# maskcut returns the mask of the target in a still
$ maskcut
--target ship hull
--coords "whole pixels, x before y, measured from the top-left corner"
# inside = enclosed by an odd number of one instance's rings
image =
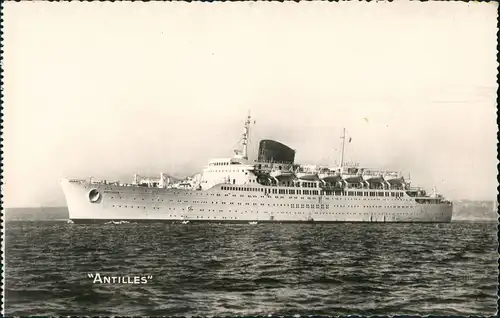
[[[267,193],[272,189],[292,189],[296,191],[298,188],[251,186],[218,185],[208,190],[203,191],[138,187],[103,184],[92,184],[80,181],[71,181],[64,179],[62,185],[68,207],[70,219],[75,223],[104,223],[112,221],[145,222],[161,222],[180,223],[188,219],[190,223],[202,222],[223,223],[246,223],[250,222],[267,223],[323,223],[346,222],[393,222],[410,223],[421,222],[446,223],[451,221],[452,213],[452,205],[447,203],[431,204],[419,204],[411,197],[399,198],[385,197],[381,198],[325,195],[296,195]]]
[[[450,221],[397,221],[388,221],[384,222],[380,221],[372,221],[340,220],[315,220],[311,221],[301,220],[258,220],[256,225],[261,224],[323,224],[346,223],[423,223],[450,223]],[[126,220],[120,219],[120,221],[126,221],[122,224],[154,224],[158,223],[183,225],[182,220],[162,219],[134,219]],[[189,220],[188,224],[244,224],[248,225],[250,221],[240,220]],[[72,219],[72,224],[96,224],[115,225],[111,223],[118,220],[116,219]]]

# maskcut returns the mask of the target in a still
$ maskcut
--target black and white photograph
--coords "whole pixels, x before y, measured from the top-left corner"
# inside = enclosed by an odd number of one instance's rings
[[[65,2],[23,1],[3,3],[2,73],[2,145],[3,299],[2,316],[173,316],[195,317],[274,316],[392,316],[396,315],[489,316],[497,315],[498,265],[497,2],[428,1],[192,2]]]

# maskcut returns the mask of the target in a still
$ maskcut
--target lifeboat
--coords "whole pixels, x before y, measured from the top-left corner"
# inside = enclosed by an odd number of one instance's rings
[[[281,170],[275,169],[277,170],[273,170],[270,172],[270,176],[275,178],[279,180],[285,179],[289,179],[294,177],[296,175],[292,172],[294,171],[286,170]]]
[[[370,183],[380,183],[384,181],[384,179],[381,172],[380,171],[368,170],[364,170],[362,176],[364,181],[366,181]]]
[[[317,169],[314,168],[316,167],[300,167],[296,170],[295,174],[298,179],[312,181],[318,180],[318,174]]]
[[[402,176],[397,172],[387,172],[385,173],[384,173],[383,177],[385,181],[392,185],[395,184],[400,184],[404,183],[404,180]]]
[[[348,167],[344,167],[343,169],[342,167],[341,175],[343,180],[349,183],[359,183],[363,181],[361,170],[358,168]]]
[[[318,174],[314,172],[303,171],[301,172],[297,172],[296,175],[298,179],[304,180],[313,181],[318,179]]]
[[[330,170],[331,169],[324,168],[319,171],[318,177],[322,180],[326,182],[334,182],[340,180],[340,174],[339,172]]]
[[[272,168],[270,172],[270,176],[279,180],[284,180],[296,178],[291,164],[282,164],[274,163],[276,164],[272,164]]]

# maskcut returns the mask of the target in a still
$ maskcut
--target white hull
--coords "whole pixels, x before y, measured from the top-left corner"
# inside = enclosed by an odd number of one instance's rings
[[[411,197],[396,198],[388,196],[382,197],[362,197],[335,195],[297,195],[265,193],[271,189],[290,189],[295,191],[299,188],[267,187],[256,185],[239,186],[219,185],[204,191],[136,187],[100,184],[91,184],[82,181],[72,182],[65,179],[62,184],[69,211],[70,219],[76,223],[104,223],[112,220],[133,222],[146,221],[164,221],[181,223],[182,221],[227,222],[331,222],[450,222],[452,215],[452,205],[447,203],[429,204],[419,204]],[[101,194],[97,202],[90,202],[88,193],[94,189],[93,197],[95,201],[95,190]],[[241,190],[226,190],[227,187]]]

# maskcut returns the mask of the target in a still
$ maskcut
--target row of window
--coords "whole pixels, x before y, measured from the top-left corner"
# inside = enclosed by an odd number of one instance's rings
[[[318,186],[318,184],[313,182],[301,182],[302,186],[306,188],[317,188]]]
[[[226,166],[230,164],[229,162],[213,162],[215,163],[211,163],[210,166]]]
[[[316,205],[312,204],[273,204],[272,206],[286,206],[292,208],[308,208],[325,209],[329,209],[329,205],[317,204]],[[363,208],[411,208],[411,206],[363,206]],[[360,208],[360,205],[333,205],[333,207],[348,208]],[[112,207],[125,208],[134,208],[133,204],[129,206],[127,205],[112,205]],[[139,209],[146,209],[146,206],[134,206]],[[160,210],[160,207],[151,207],[155,210]],[[172,207],[169,207],[168,210],[176,210]],[[223,210],[219,208],[218,212],[223,212]],[[212,210],[208,209],[207,211],[211,211],[215,212],[216,210]],[[200,211],[205,211],[204,209],[200,209]],[[255,206],[258,204],[254,203],[253,205]],[[265,204],[261,203],[262,207]],[[238,205],[242,205],[239,202]],[[247,202],[246,205],[250,205]],[[269,203],[268,206],[271,206]],[[225,202],[222,203],[225,204]],[[231,210],[228,211],[231,212]]]
[[[216,204],[230,204],[232,205],[236,203],[239,205],[242,205],[242,202],[230,202],[228,203],[224,201],[212,201],[209,203],[213,205]],[[347,198],[343,199],[338,197],[332,198],[331,199],[327,197],[325,200],[356,200],[366,200],[368,199],[352,198]],[[288,199],[311,200],[315,198],[309,197],[300,197],[294,196],[296,197],[289,196]],[[201,201],[195,200],[190,202],[193,204],[208,204],[208,201]],[[433,200],[426,200],[423,202],[416,202],[419,203],[439,203],[439,200],[435,199]],[[187,200],[186,200],[177,200],[177,204],[191,203]],[[252,202],[246,202],[245,205],[254,204],[252,205],[257,205],[260,203]],[[284,196],[274,196],[275,199],[284,199]],[[153,202],[162,202],[165,200],[160,200],[152,199]],[[413,200],[409,199],[402,199],[399,201],[404,201],[409,202]],[[257,196],[253,195],[248,195],[249,198],[257,198]],[[169,200],[170,203],[174,203],[174,200]],[[267,198],[264,196],[259,196],[262,198]],[[265,205],[261,201],[260,205]],[[285,204],[286,207],[290,204]],[[244,197],[242,194],[240,197]],[[281,206],[284,204],[278,204]],[[272,204],[268,204],[269,206]],[[114,198],[110,197],[112,199]],[[227,196],[229,195],[224,195]],[[232,195],[235,196],[237,195]]]
[[[136,207],[138,209],[146,209],[146,206],[137,206],[129,205],[131,206],[125,205],[112,205],[112,207],[125,208],[132,208]],[[161,208],[157,207],[150,207],[155,210],[158,209],[158,210]],[[174,208],[173,208],[174,210],[176,209]],[[170,208],[169,209],[170,211]]]
[[[196,204],[208,204],[208,201],[200,200],[189,201],[187,200],[177,200],[176,204],[189,204],[187,203]],[[219,204],[228,204],[233,205],[235,204],[242,205],[242,202],[211,201],[210,204],[214,205]],[[344,199],[337,197],[329,199],[328,197],[324,199],[328,201],[333,200],[361,200],[366,200],[368,199],[352,198],[346,198]],[[434,204],[439,203],[439,199],[434,199],[432,200],[427,200],[416,203],[421,203]],[[288,199],[311,200],[315,198],[309,197],[296,197],[289,196]],[[259,202],[246,202],[245,205],[260,205],[264,207],[265,203]],[[290,206],[290,204],[271,204],[274,206]],[[411,202],[413,199],[401,199],[400,202]],[[154,202],[163,202],[164,200],[151,199]],[[274,196],[275,199],[285,199],[281,196]],[[253,195],[248,195],[249,198],[257,198],[257,196]],[[172,200],[167,200],[171,203],[174,203],[174,200],[170,199]],[[259,196],[262,198],[267,198],[264,196]],[[310,207],[315,207],[312,203]],[[397,207],[395,206],[385,206],[388,207]],[[309,204],[306,204],[306,207],[309,207]],[[268,203],[268,207],[272,205]],[[297,208],[300,204],[296,204]],[[292,203],[291,207],[295,206]],[[373,206],[366,206],[369,207],[375,207]],[[242,194],[241,197],[245,197]],[[114,197],[109,197],[112,199]],[[316,205],[319,206],[319,204]]]
[[[222,186],[221,188],[222,190],[233,191],[247,191],[260,192],[264,192],[264,188],[259,188],[241,187],[232,187]]]
[[[403,192],[385,191],[341,191],[343,190],[332,191],[326,190],[328,191],[311,190],[281,189],[271,188],[273,189],[263,188],[241,187],[232,187],[222,186],[221,189],[225,191],[236,191],[259,192],[263,192],[267,194],[273,194],[312,195],[327,195],[350,196],[355,196],[378,197],[402,197],[404,196]]]
[[[251,188],[243,187],[242,188],[236,187],[222,187],[222,190],[231,191],[261,192],[265,194],[277,194],[300,195],[320,195],[319,190],[306,190],[284,189]],[[321,191],[321,195],[328,196],[339,196],[346,197],[344,196],[367,197],[367,198],[374,197],[390,197],[403,198],[404,194],[403,192],[361,191],[342,191]],[[202,196],[206,195],[215,196],[222,196],[218,193],[210,193],[189,191],[183,193],[177,192],[173,192],[174,195],[193,195]],[[430,202],[434,203],[438,203],[440,199],[417,199],[418,203],[426,203]],[[151,198],[151,200],[160,202],[165,200],[161,199]],[[250,195],[247,197],[258,197],[254,195]],[[229,196],[230,192],[223,195],[225,196]],[[144,201],[145,197],[140,199]],[[240,197],[244,197],[244,195],[240,195]],[[264,195],[259,197],[264,198]],[[111,199],[116,198],[112,196]],[[155,195],[154,193],[149,195]],[[237,196],[234,193],[233,196]],[[136,201],[136,198],[132,199]],[[174,200],[170,200],[171,203]]]
[[[366,213],[358,212],[312,212],[314,213],[306,212],[292,212],[290,211],[284,212],[273,212],[276,214],[285,214],[289,215],[293,214],[298,215],[306,214],[323,215],[366,215]],[[240,214],[253,214],[258,213],[255,211],[241,211]],[[408,213],[399,212],[391,213],[387,215],[405,215]],[[411,208],[408,206],[392,206],[398,208]],[[196,218],[203,218],[205,217],[209,220],[210,216],[196,216]],[[179,216],[170,214],[169,217],[173,217],[177,218]],[[337,206],[340,207],[360,207],[358,206]],[[221,219],[234,219],[231,217],[224,217]],[[233,211],[229,210],[228,212],[238,213],[238,210]],[[133,206],[122,206],[126,208],[133,208]],[[209,208],[208,212],[216,212],[216,210],[210,210]],[[113,205],[113,207],[123,207],[120,205],[116,205],[118,206]],[[266,211],[262,213],[266,213],[268,214],[271,213]],[[160,208],[154,207],[152,209],[158,209]],[[223,212],[223,210],[218,210],[218,212]],[[380,215],[379,213],[375,213],[375,215]],[[218,217],[214,216],[212,217],[215,219]],[[200,209],[200,211],[204,211],[204,209]],[[141,208],[138,205],[137,208]],[[376,205],[371,207],[377,207]],[[175,211],[175,208],[171,209]],[[144,209],[147,207],[143,207]],[[440,213],[441,215],[444,213]],[[377,206],[380,207],[382,206]]]
[[[351,212],[343,213],[337,212],[333,213],[325,212],[317,212],[319,213],[314,213],[314,215],[366,215],[368,214],[360,213],[349,213]],[[289,215],[293,214],[298,215],[307,214],[303,212],[277,212],[274,214],[284,214]],[[208,219],[212,218],[215,219],[218,217],[216,216],[196,216],[197,219]],[[407,213],[392,213],[388,215],[386,213],[386,216],[401,215],[407,215]],[[236,215],[235,217],[222,217],[222,219],[232,219],[236,220],[237,219]],[[383,215],[385,214],[379,214],[375,213],[376,216]],[[241,215],[245,214],[242,211]],[[172,217],[172,214],[168,216]],[[173,216],[176,217],[178,216]]]

